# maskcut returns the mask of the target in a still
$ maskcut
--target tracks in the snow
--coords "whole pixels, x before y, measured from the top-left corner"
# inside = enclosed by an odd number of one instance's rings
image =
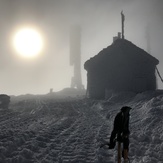
[[[20,112],[13,112],[4,114],[0,120],[0,130],[7,133],[1,135],[3,139],[0,143],[1,143],[1,160],[7,162],[13,162],[44,163],[67,162],[71,163],[80,162],[88,162],[90,163],[99,162],[99,158],[106,157],[110,157],[105,153],[99,153],[100,139],[107,139],[107,137],[110,132],[109,127],[105,119],[98,111],[91,107],[89,101],[80,100],[78,101],[66,101],[57,103],[52,101],[42,101],[37,99],[35,103],[33,108],[28,112],[24,113]],[[7,125],[8,127],[3,128],[2,125]],[[101,158],[101,162],[103,162]]]

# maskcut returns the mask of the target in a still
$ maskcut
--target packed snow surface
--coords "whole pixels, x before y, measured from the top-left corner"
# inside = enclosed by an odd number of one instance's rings
[[[0,163],[115,163],[117,158],[117,147],[111,151],[107,146],[100,148],[100,145],[109,141],[110,136],[113,126],[113,121],[116,114],[118,113],[122,106],[129,106],[133,108],[131,111],[130,128],[131,133],[130,138],[129,158],[132,163],[163,163],[163,91],[156,91],[154,92],[145,92],[137,95],[132,93],[126,92],[113,94],[109,99],[100,101],[82,98],[69,98],[71,97],[60,98],[44,96],[18,97],[12,97],[9,110],[0,110]]]

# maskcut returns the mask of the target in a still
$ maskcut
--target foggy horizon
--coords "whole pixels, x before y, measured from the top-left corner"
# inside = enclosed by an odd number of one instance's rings
[[[162,61],[163,57],[161,53],[163,50],[161,43],[163,42],[163,18],[163,1],[161,0],[110,0],[68,0],[46,0],[48,1],[40,0],[0,0],[0,16],[1,26],[0,31],[1,35],[0,42],[0,57],[1,55],[0,64],[1,83],[0,86],[1,93],[12,95],[29,94],[45,94],[49,92],[50,88],[55,92],[62,90],[63,88],[70,87],[73,74],[73,66],[70,66],[69,32],[73,25],[81,25],[81,64],[82,82],[86,88],[87,81],[86,72],[84,69],[84,62],[96,55],[104,48],[112,44],[114,36],[117,36],[117,32],[121,32],[121,14],[122,9],[125,16],[125,29],[124,34],[126,39],[130,41],[137,46],[147,51],[147,39],[146,33],[148,28],[150,39],[150,47],[151,55],[159,60],[159,65],[157,66],[162,76],[163,76],[163,65]],[[11,45],[11,38],[15,29],[25,25],[35,26],[43,36],[45,44],[41,55],[33,59],[25,59],[18,56]],[[162,89],[163,85],[158,76],[158,89]]]

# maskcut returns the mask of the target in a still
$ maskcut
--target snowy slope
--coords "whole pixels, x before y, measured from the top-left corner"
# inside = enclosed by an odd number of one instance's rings
[[[116,148],[113,150],[108,150],[107,147],[99,148],[101,144],[109,140],[114,118],[122,106],[127,105],[132,107],[130,125],[131,134],[130,139],[130,147],[129,156],[132,163],[163,163],[163,117],[163,91],[157,91],[155,92],[147,92],[137,95],[128,92],[124,93],[115,94],[107,100],[103,101],[99,101],[87,99],[78,99],[70,98],[59,99],[51,97],[39,97],[33,96],[27,99],[25,97],[21,99],[16,97],[12,98],[9,111],[0,110],[0,163],[81,163],[115,163],[117,152]]]

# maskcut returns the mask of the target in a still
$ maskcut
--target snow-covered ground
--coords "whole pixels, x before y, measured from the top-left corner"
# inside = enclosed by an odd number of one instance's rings
[[[136,95],[128,92],[124,93],[115,94],[107,100],[101,101],[87,99],[71,98],[58,99],[54,97],[45,97],[33,96],[30,98],[22,98],[22,99],[15,97],[11,98],[10,107],[8,111],[0,110],[0,163],[79,163],[115,163],[117,156],[117,149],[110,150],[106,147],[100,148],[100,145],[109,140],[113,125],[113,121],[115,116],[119,111],[122,106],[129,106],[133,108],[131,111],[130,130],[131,130],[129,156],[131,163],[163,163],[163,91],[156,91],[154,92],[147,92]]]

